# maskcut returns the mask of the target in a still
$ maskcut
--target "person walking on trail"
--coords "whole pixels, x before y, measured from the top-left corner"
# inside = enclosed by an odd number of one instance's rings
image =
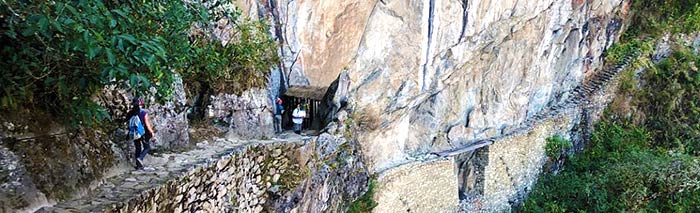
[[[278,134],[282,132],[282,116],[284,113],[284,108],[282,100],[279,98],[276,99],[275,116],[274,122],[275,133]]]
[[[129,132],[130,138],[133,142],[135,147],[134,154],[135,152],[136,169],[140,169],[145,168],[142,161],[151,149],[150,144],[152,138],[154,138],[154,133],[147,110],[144,107],[144,100],[138,97],[133,99],[132,104],[132,109],[128,112],[127,117],[129,120]]]
[[[303,119],[306,118],[306,111],[304,107],[300,104],[298,104],[296,108],[294,110],[292,114],[292,120],[294,124],[294,132],[297,134],[301,134]]]

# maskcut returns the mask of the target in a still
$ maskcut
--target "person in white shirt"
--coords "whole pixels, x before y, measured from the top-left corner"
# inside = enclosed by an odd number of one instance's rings
[[[294,132],[298,134],[301,134],[303,119],[306,118],[306,111],[304,107],[300,104],[298,104],[296,108],[294,110],[292,114],[292,120],[294,124]]]

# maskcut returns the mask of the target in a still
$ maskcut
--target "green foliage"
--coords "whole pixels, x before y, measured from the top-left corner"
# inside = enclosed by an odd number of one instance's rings
[[[353,130],[355,123],[353,118],[351,117],[349,117],[344,120],[343,125],[345,126],[343,134],[343,137],[347,139],[348,140],[352,140],[356,137],[353,134]]]
[[[203,48],[203,51],[195,51],[195,57],[190,68],[196,68],[183,71],[185,83],[189,85],[198,84],[204,84],[218,91],[228,91],[239,92],[245,89],[253,87],[263,87],[266,83],[266,78],[269,74],[269,68],[278,62],[276,48],[276,43],[272,40],[267,32],[269,31],[269,27],[264,21],[255,21],[246,20],[233,23],[236,34],[232,43],[225,45],[220,44],[221,41],[204,38],[200,40],[196,40],[194,43]]]
[[[376,186],[376,180],[372,179],[370,179],[367,192],[359,198],[352,203],[350,205],[347,211],[347,213],[367,213],[372,211],[378,204],[377,202],[373,200],[374,191]]]
[[[606,50],[605,54],[605,59],[606,63],[613,64],[617,64],[622,63],[624,58],[630,55],[646,55],[652,53],[654,49],[654,44],[653,40],[649,39],[643,40],[637,39],[634,39],[623,42],[616,43]],[[632,61],[632,65],[636,65],[633,63],[636,61]]]
[[[700,30],[700,0],[636,0],[632,2],[632,8],[633,15],[630,27],[626,32],[622,40],[629,40],[641,37],[657,37],[668,31],[676,33],[682,33],[695,32]]]
[[[654,39],[666,32],[677,33],[700,32],[700,0],[651,0],[649,1],[636,1],[632,3],[633,18],[631,26],[623,37],[623,41],[614,45],[606,51],[606,63],[618,63],[625,55],[635,51],[640,52],[643,57],[638,58],[632,63],[632,68],[645,68],[649,70],[643,78],[645,84],[641,91],[641,95],[635,97],[635,105],[639,106],[645,119],[645,126],[653,133],[655,142],[660,148],[671,149],[696,155],[700,154],[700,127],[694,120],[700,112],[698,99],[700,82],[700,73],[697,68],[700,58],[687,48],[675,46],[676,52],[669,58],[654,66],[648,57],[653,51]],[[637,83],[634,74],[630,69],[623,73],[620,84],[620,91],[624,94],[632,94],[636,89]]]
[[[4,85],[0,94],[0,105],[4,109],[31,108],[36,107],[73,120],[78,124],[93,124],[109,118],[107,113],[90,99],[106,85],[125,85],[141,95],[151,87],[157,88],[156,96],[160,101],[169,99],[176,71],[181,73],[186,81],[193,78],[211,79],[238,80],[243,76],[265,76],[267,67],[275,63],[273,42],[266,36],[267,26],[260,22],[238,21],[240,13],[226,8],[225,2],[218,2],[205,5],[174,0],[139,1],[135,0],[111,1],[64,0],[52,1],[33,1],[3,0],[0,8],[2,12],[0,41],[5,45],[1,48],[0,65],[4,69],[0,75],[0,85]],[[231,43],[224,45],[208,36],[213,29],[213,24],[222,19],[233,20],[233,24],[239,33]],[[203,31],[198,34],[192,30]],[[259,82],[250,85],[258,86]]]
[[[605,61],[609,64],[618,64],[622,62],[622,59],[631,54],[646,56],[650,54],[654,51],[654,40],[666,32],[679,33],[687,33],[700,31],[700,0],[637,0],[632,2],[632,20],[630,26],[625,32],[620,42],[616,43],[605,51]],[[628,71],[627,75],[623,76],[620,88],[623,92],[631,92],[636,84],[633,74]],[[633,69],[640,68],[652,68],[651,62],[645,57],[635,57],[629,67]]]
[[[635,71],[630,69],[627,69],[619,74],[620,76],[619,89],[621,94],[628,94],[634,92],[636,88],[637,84],[636,78]]]
[[[546,142],[545,151],[546,153],[549,158],[554,159],[559,159],[563,153],[570,149],[573,145],[571,141],[564,139],[560,134],[559,136],[558,134],[553,136],[546,139],[547,144]]]
[[[654,39],[666,32],[679,33],[700,31],[700,5],[697,0],[650,0],[646,1],[633,1],[633,18],[631,26],[621,41],[606,51],[606,63],[619,64],[626,55],[638,53],[642,56],[632,61],[631,68],[623,72],[620,88],[622,94],[632,95],[633,104],[638,107],[645,121],[641,124],[633,124],[625,120],[615,120],[609,117],[596,126],[591,139],[591,147],[582,153],[571,158],[561,173],[543,175],[520,209],[525,212],[619,212],[623,211],[680,212],[700,212],[700,157],[700,125],[697,121],[700,116],[699,99],[700,74],[697,67],[700,59],[686,48],[682,48],[658,65],[652,65],[648,57],[653,51]],[[647,68],[642,87],[637,89],[637,83],[632,69]]]
[[[700,149],[700,125],[697,121],[700,117],[698,105],[700,101],[700,72],[697,67],[700,62],[700,58],[687,48],[675,47],[676,51],[670,57],[648,71],[643,78],[645,83],[637,93],[631,93],[633,102],[645,116],[644,122],[636,124],[623,120],[608,118],[597,125],[592,135],[590,147],[583,153],[573,157],[559,174],[546,174],[539,181],[521,209],[526,212],[561,212],[584,211],[604,212],[635,211],[658,211],[665,212],[676,211],[693,212],[700,211],[700,167],[698,153]]]
[[[668,58],[660,62],[654,70],[647,72],[644,78],[645,84],[644,88],[638,96],[637,104],[645,115],[645,126],[653,133],[655,145],[665,149],[675,149],[680,152],[700,156],[700,125],[697,121],[700,117],[700,71],[698,67],[700,63],[700,57],[692,53],[690,49],[682,47],[675,47],[676,51]]]
[[[632,68],[648,68],[641,87],[638,90],[633,70],[624,71],[620,85],[622,94],[631,95],[632,103],[639,109],[633,117],[642,117],[643,122],[634,124],[623,118],[614,119],[609,116],[596,126],[591,139],[590,147],[580,154],[572,157],[559,174],[546,174],[538,182],[521,208],[524,212],[687,212],[700,211],[700,134],[700,113],[700,73],[697,68],[700,58],[686,48],[674,47],[677,51],[669,58],[654,66],[648,57],[653,51],[654,39],[667,32],[684,33],[700,31],[700,0],[637,0],[632,2],[632,23],[620,42],[606,51],[606,63],[619,64],[626,55],[637,52],[643,56],[632,61]]]
[[[635,70],[639,68],[648,68],[653,66],[647,58],[638,56],[645,56],[651,54],[654,49],[654,42],[650,39],[645,40],[633,39],[626,42],[622,42],[616,43],[606,50],[605,55],[606,53],[605,60],[607,64],[618,64],[623,63],[623,59],[629,56],[633,57],[631,61],[627,65],[626,69],[621,72],[621,75],[619,87],[621,93],[629,93],[634,91],[637,84],[635,74]]]
[[[604,121],[596,126],[592,139],[590,148],[580,155],[572,157],[562,172],[557,175],[550,174],[544,175],[536,185],[528,198],[520,209],[525,212],[564,212],[587,211],[595,212],[646,211],[700,211],[700,194],[698,190],[700,186],[700,168],[697,157],[685,155],[668,154],[667,152],[658,151],[650,140],[650,135],[645,129],[636,127],[628,123],[618,123],[610,121]]]

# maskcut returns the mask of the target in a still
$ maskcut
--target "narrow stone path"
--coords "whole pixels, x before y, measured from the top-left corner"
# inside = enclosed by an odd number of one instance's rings
[[[504,133],[498,136],[476,141],[467,146],[441,152],[433,153],[439,156],[452,156],[471,151],[493,144],[497,140],[511,136],[521,134],[528,132],[536,125],[548,119],[556,116],[568,109],[588,102],[591,97],[595,95],[609,84],[612,79],[629,65],[639,54],[635,52],[624,57],[621,63],[617,64],[595,74],[589,79],[569,92],[569,96],[562,101],[543,110],[521,123],[516,127],[504,130]]]
[[[198,143],[196,149],[180,153],[166,153],[159,156],[149,156],[143,161],[147,168],[144,170],[132,170],[105,180],[99,186],[80,198],[56,204],[52,207],[45,207],[37,212],[103,212],[107,209],[114,209],[115,206],[121,205],[131,199],[138,199],[145,192],[149,190],[160,186],[171,180],[182,177],[196,170],[201,167],[209,166],[225,156],[249,147],[259,145],[289,143],[296,143],[305,144],[312,138],[306,137],[295,136],[286,139],[256,140],[243,141],[218,138],[211,142],[206,142]]]

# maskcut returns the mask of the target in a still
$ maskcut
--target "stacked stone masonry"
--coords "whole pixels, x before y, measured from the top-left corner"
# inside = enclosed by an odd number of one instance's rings
[[[252,141],[240,141],[219,138],[212,142],[204,142],[197,144],[197,149],[180,153],[171,153],[160,156],[146,158],[147,169],[132,171],[104,180],[99,186],[80,198],[43,208],[39,212],[311,212],[342,212],[350,203],[365,192],[369,179],[367,171],[357,151],[356,144],[336,135],[324,134],[320,137],[304,137],[282,134],[280,139]]]
[[[442,159],[431,161],[404,165],[385,172],[379,176],[378,181],[377,192],[374,197],[379,205],[372,211],[377,212],[455,212],[459,200],[457,192],[458,188],[454,163],[451,159]]]
[[[238,146],[238,142],[222,140],[209,144],[200,145],[200,149],[178,154],[166,154],[162,157],[154,158],[147,162],[153,167],[153,171],[134,171],[108,180],[100,187],[81,199],[58,204],[53,207],[41,209],[41,212],[195,212],[220,212],[224,211],[249,212],[259,212],[270,208],[272,197],[280,197],[287,191],[284,187],[297,186],[302,179],[296,180],[296,183],[287,183],[287,178],[306,174],[301,173],[305,164],[301,149],[309,139],[305,141],[263,141],[253,142],[243,146]]]
[[[484,172],[484,187],[483,196],[479,200],[481,207],[478,211],[495,212],[510,210],[512,206],[517,205],[523,201],[529,190],[536,182],[540,174],[547,159],[545,152],[546,139],[557,133],[567,133],[571,128],[570,124],[571,120],[562,118],[551,119],[539,125],[528,133],[506,138],[488,147],[488,162]]]

